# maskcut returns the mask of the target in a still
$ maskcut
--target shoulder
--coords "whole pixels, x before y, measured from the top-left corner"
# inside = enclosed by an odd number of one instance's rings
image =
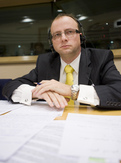
[[[52,53],[50,52],[46,53],[45,53],[38,55],[38,59],[45,59],[46,58],[47,59],[51,57],[52,57]]]
[[[87,59],[88,58],[93,62],[101,62],[99,63],[109,61],[114,59],[114,56],[112,51],[107,49],[98,49],[92,48],[88,48],[84,50],[86,50]]]
[[[37,62],[50,62],[54,60],[55,58],[59,58],[59,54],[58,53],[54,53],[50,52],[48,53],[40,54],[37,59]]]
[[[86,56],[86,60],[88,64],[92,63],[91,64],[97,67],[98,65],[98,67],[103,66],[108,63],[113,63],[113,61],[114,57],[112,52],[111,50],[103,49],[89,48],[85,48],[87,49],[82,49],[82,52],[83,56]]]
[[[87,48],[86,50],[88,55],[90,55],[96,57],[102,57],[100,58],[105,57],[109,56],[108,57],[110,56],[111,57],[113,57],[113,52],[111,50],[105,49],[101,49],[91,48]]]

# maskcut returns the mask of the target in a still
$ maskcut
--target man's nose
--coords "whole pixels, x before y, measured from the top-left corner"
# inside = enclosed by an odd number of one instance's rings
[[[61,35],[61,39],[63,40],[67,40],[67,37],[65,33],[63,32]]]

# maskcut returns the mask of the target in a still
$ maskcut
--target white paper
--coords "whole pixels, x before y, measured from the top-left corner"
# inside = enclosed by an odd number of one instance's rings
[[[24,106],[19,109],[17,109],[4,115],[0,116],[0,160],[2,161],[7,159],[11,157],[10,156],[14,154],[16,150],[17,150],[26,142],[42,129],[43,127],[49,123],[58,116],[62,115],[63,111],[63,109],[50,108],[47,103],[34,102],[31,106]]]
[[[107,159],[111,158],[121,160],[121,116],[105,116],[91,115],[87,115],[75,114],[69,113],[66,121],[66,125],[64,131],[62,142],[60,150],[60,154],[65,155],[72,156],[76,156],[90,158],[90,157],[99,158],[107,158]]]
[[[8,100],[0,100],[0,115],[13,110],[16,109],[17,109],[23,106],[22,104],[11,104],[13,103],[6,101]]]
[[[7,161],[3,162],[6,163],[77,163],[79,159],[80,158],[74,157],[70,157],[62,156],[59,154],[59,150],[65,124],[65,121],[53,120],[55,121],[53,121],[45,127],[29,141],[19,150]]]
[[[120,161],[118,159],[114,158],[115,159],[111,158],[99,158],[89,157],[91,158],[85,157],[81,157],[78,162],[79,163],[120,163]]]

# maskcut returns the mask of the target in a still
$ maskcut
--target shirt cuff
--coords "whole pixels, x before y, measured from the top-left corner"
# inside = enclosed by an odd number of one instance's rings
[[[34,86],[26,85],[28,84],[24,84],[20,85],[16,90],[15,89],[11,98],[13,101],[13,102],[17,102],[28,105],[31,105],[32,99],[32,89],[36,88]]]
[[[99,105],[100,101],[98,96],[93,86],[85,85],[79,85],[80,87],[79,95],[78,96],[77,101],[81,103],[92,105],[94,106]]]

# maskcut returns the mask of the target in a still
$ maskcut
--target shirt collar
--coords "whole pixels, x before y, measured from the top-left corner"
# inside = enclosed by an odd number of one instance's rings
[[[78,75],[79,67],[79,63],[81,55],[81,52],[76,59],[69,64],[69,66],[70,64],[72,68],[73,66],[73,68],[76,74],[77,73]],[[63,73],[64,73],[64,69],[67,64],[67,63],[62,60],[62,57],[61,60],[61,68]]]

